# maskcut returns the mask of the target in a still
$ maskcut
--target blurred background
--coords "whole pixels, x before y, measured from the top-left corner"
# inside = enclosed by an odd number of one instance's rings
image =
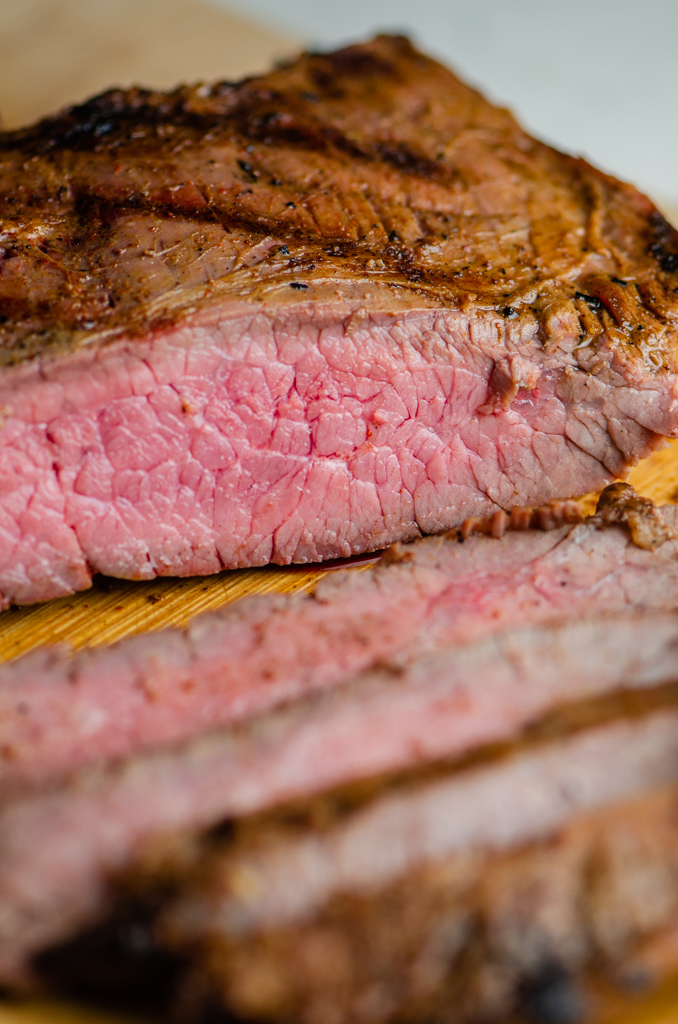
[[[175,0],[0,0],[0,113],[6,126],[14,126],[114,83],[167,86],[186,79],[233,77],[259,70],[302,45],[329,47],[382,30],[404,30],[429,51],[447,61],[493,98],[511,107],[533,132],[573,152],[582,153],[607,170],[636,183],[667,208],[678,208],[678,2],[674,0],[419,0]]]
[[[674,0],[427,0],[344,0],[328,3],[317,0],[240,0],[237,8],[324,47],[386,28],[406,30],[427,50],[447,61],[496,100],[511,107],[533,132],[572,151],[583,153],[605,168],[662,196],[678,198],[678,2]]]

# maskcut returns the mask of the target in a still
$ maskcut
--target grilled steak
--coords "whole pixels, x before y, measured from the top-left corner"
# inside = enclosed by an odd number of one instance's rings
[[[116,648],[73,657],[41,652],[4,668],[1,683],[4,761],[0,775],[0,980],[10,983],[29,977],[34,955],[64,943],[115,909],[120,878],[134,877],[158,850],[171,862],[172,909],[165,891],[157,923],[158,940],[197,958],[205,984],[243,1012],[279,1016],[311,1000],[320,976],[298,974],[298,988],[282,994],[277,1008],[257,1006],[231,991],[245,950],[255,970],[270,943],[284,949],[294,929],[318,924],[340,890],[376,925],[386,890],[408,891],[418,900],[420,874],[466,853],[454,844],[486,813],[480,800],[475,816],[455,811],[484,777],[500,806],[516,772],[525,782],[516,797],[515,828],[499,851],[481,842],[483,858],[548,841],[558,827],[575,828],[598,805],[604,812],[678,781],[675,740],[678,627],[676,604],[675,508],[657,509],[620,484],[603,493],[597,514],[585,523],[557,525],[572,509],[559,506],[466,524],[452,535],[396,546],[373,572],[338,574],[313,598],[252,599],[222,614],[205,616],[186,633],[174,631],[121,643]],[[337,835],[352,829],[353,814],[371,816],[393,800],[406,809],[393,821],[395,857],[412,807],[427,808],[430,792],[452,801],[445,847],[392,864],[380,841],[368,858],[353,857],[336,877],[332,834],[321,842],[313,822],[337,820]],[[293,847],[316,849],[318,859],[293,888],[299,906],[289,919],[267,916],[265,894],[279,876],[266,868],[251,892],[262,892],[262,918],[245,927],[248,909],[216,900],[213,918],[204,912],[203,881],[232,877],[231,866],[246,863],[250,841],[276,851],[279,822],[283,860],[294,821]],[[209,831],[225,821],[237,822],[236,837],[215,847]],[[596,770],[581,751],[596,750],[624,749],[623,765],[610,770],[610,754],[595,754]],[[342,1019],[351,1019],[363,980],[342,995]],[[538,827],[521,833],[520,816],[535,813]],[[283,952],[273,955],[272,974],[286,971]],[[369,892],[350,872],[374,873]],[[417,928],[445,927],[433,911]],[[400,972],[402,949],[387,960],[388,971]],[[349,913],[338,943],[353,942]],[[448,977],[426,989],[434,1003]],[[552,531],[537,531],[528,524],[551,519]],[[426,847],[433,818],[416,839]],[[135,891],[156,891],[156,882],[141,881]],[[318,1010],[304,1010],[311,1024],[324,1019]],[[524,526],[495,539],[503,525]],[[560,793],[554,809],[544,794]],[[377,962],[365,958],[367,977]],[[503,829],[501,816],[486,827]]]
[[[468,517],[598,489],[678,431],[675,352],[678,309],[678,237],[645,197],[591,167],[530,138],[512,118],[396,36],[329,54],[307,56],[262,78],[157,93],[112,91],[30,128],[0,135],[0,314],[0,409],[0,591],[2,602],[28,603],[87,587],[93,570],[133,578],[215,572],[224,567],[322,559],[370,550],[455,526]]]

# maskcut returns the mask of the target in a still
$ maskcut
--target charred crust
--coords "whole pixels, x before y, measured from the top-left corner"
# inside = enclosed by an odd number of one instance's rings
[[[678,533],[667,521],[657,506],[648,498],[638,495],[632,486],[626,483],[620,482],[609,485],[604,489],[598,500],[595,516],[590,521],[601,529],[613,525],[621,525],[627,528],[634,544],[641,548],[650,550],[660,546],[669,540],[678,539]]]
[[[678,273],[678,233],[659,211],[654,211],[650,216],[650,222],[653,234],[653,240],[648,250],[665,273]]]
[[[159,906],[152,902],[128,901],[106,920],[60,946],[47,950],[36,958],[34,968],[39,978],[53,990],[80,999],[108,1005],[123,1010],[165,1007],[173,997],[180,966],[178,958],[155,942],[153,931],[153,920]]]
[[[352,45],[332,52],[312,55],[314,59],[321,63],[330,75],[354,78],[359,77],[379,77],[384,76],[398,78],[399,74],[395,63],[382,58],[375,53],[367,51],[359,45]],[[401,44],[399,48],[402,53],[404,37],[400,37]]]
[[[586,303],[592,311],[597,312],[602,308],[603,304],[601,300],[594,296],[583,293],[579,291],[575,291],[575,298]]]
[[[499,510],[487,516],[474,516],[467,519],[458,527],[442,535],[447,539],[462,542],[473,536],[484,536],[500,539],[507,532],[522,532],[533,529],[547,531],[560,528],[566,525],[574,525],[582,521],[584,516],[579,504],[573,500],[554,500],[539,506],[518,506],[509,511]],[[403,561],[403,555],[392,560]]]
[[[390,143],[378,143],[372,151],[371,156],[406,172],[424,178],[438,179],[442,177],[440,162],[430,159],[422,154],[418,154],[404,145],[394,145]]]
[[[122,332],[134,336],[181,319],[196,301],[185,268],[202,259],[202,234],[212,223],[222,227],[227,248],[232,235],[253,245],[269,237],[286,243],[287,265],[274,244],[264,254],[265,272],[250,268],[241,275],[256,293],[262,279],[287,288],[290,269],[327,271],[339,280],[371,276],[433,307],[479,309],[510,321],[523,316],[525,288],[537,294],[529,305],[535,314],[553,298],[552,258],[579,267],[593,250],[611,253],[618,269],[592,286],[584,270],[575,288],[568,270],[555,284],[581,315],[583,348],[609,327],[625,334],[629,358],[653,360],[649,370],[672,365],[678,294],[663,281],[678,261],[678,235],[645,198],[591,168],[528,138],[508,113],[493,106],[399,36],[379,36],[371,42],[325,54],[305,55],[264,77],[160,91],[115,88],[22,130],[0,133],[0,200],[5,238],[0,266],[0,361],[7,364],[89,343],[93,332],[111,339]],[[126,263],[112,238],[120,222],[135,224],[136,214],[146,214],[156,230],[179,220],[187,226],[177,254],[140,253],[163,262],[157,293],[147,291],[147,263]],[[518,198],[507,213],[487,216],[475,200],[484,154],[511,167]],[[506,217],[528,224],[530,239],[497,253]],[[221,285],[237,264],[223,264],[195,287]],[[459,155],[457,143],[480,126],[484,142]],[[403,97],[421,109],[421,118],[402,123]],[[538,199],[527,207],[520,198],[522,188],[536,186]],[[540,208],[539,182],[548,186],[548,210]],[[588,238],[578,230],[589,218]],[[326,255],[344,262],[327,266]]]
[[[575,977],[555,960],[544,964],[539,970],[532,973],[523,979],[518,988],[518,1006],[529,1024],[580,1024],[586,1016],[587,1007],[583,992]]]

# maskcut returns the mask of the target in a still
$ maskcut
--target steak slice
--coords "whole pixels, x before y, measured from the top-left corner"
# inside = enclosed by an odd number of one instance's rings
[[[178,954],[188,975],[183,1001],[193,1020],[206,996],[246,1020],[325,1022],[333,1005],[332,1021],[353,1021],[366,1002],[374,1022],[503,1020],[519,992],[552,971],[580,972],[595,964],[620,977],[639,944],[675,927],[678,904],[677,814],[678,802],[677,716],[674,690],[671,707],[610,721],[570,734],[562,721],[549,724],[556,738],[523,739],[503,757],[489,752],[483,763],[393,780],[363,793],[334,794],[237,821],[212,833],[150,836],[119,864],[113,889],[88,874],[76,875],[77,841],[66,839],[67,817],[33,818],[33,846],[26,846],[31,866],[14,865],[13,889],[46,920],[60,905],[71,926],[95,925],[98,931],[125,906],[132,923],[136,906],[155,945]],[[114,806],[108,801],[91,820],[112,851],[121,820],[104,823]],[[46,950],[33,962],[38,972],[69,959],[67,945]],[[70,892],[49,893],[43,878],[59,871]],[[3,948],[3,972],[18,966],[22,950]],[[24,918],[19,936],[39,937],[38,921]],[[21,808],[3,816],[3,831],[20,820]],[[88,949],[87,926],[70,948]],[[55,821],[57,844],[50,860],[48,844]],[[166,813],[172,802],[168,792],[157,788]],[[16,897],[4,919],[6,928],[19,904]],[[26,885],[31,867],[47,868]]]
[[[658,707],[675,728],[677,613],[602,618],[564,626],[536,627],[503,634],[461,649],[419,659],[402,674],[381,670],[362,676],[341,690],[315,696],[173,748],[139,754],[95,770],[90,768],[34,793],[5,795],[0,811],[0,981],[15,982],[27,972],[32,954],[69,938],[107,913],[112,904],[111,881],[131,869],[147,848],[162,847],[168,836],[189,837],[189,849],[204,831],[231,819],[239,820],[353,785],[371,790],[429,773],[436,765],[476,759],[495,746],[519,741],[543,721],[547,732]],[[612,786],[621,769],[605,764]],[[373,861],[377,871],[383,852],[376,846]]]
[[[500,856],[524,845],[551,841],[551,834],[589,814],[678,783],[673,747],[676,722],[678,621],[675,610],[678,566],[675,507],[656,508],[625,485],[615,485],[602,494],[596,516],[576,525],[569,504],[468,522],[452,534],[395,546],[373,571],[336,573],[314,597],[255,599],[195,622],[189,631],[168,631],[69,659],[62,653],[38,652],[3,668],[0,686],[3,761],[0,773],[0,981],[11,985],[30,978],[35,957],[69,941],[117,910],[120,879],[137,877],[158,853],[170,862],[171,886],[184,910],[169,911],[158,934],[198,958],[200,976],[235,1005],[243,1000],[229,993],[238,958],[234,935],[192,909],[203,878],[212,877],[213,829],[234,821],[237,835],[214,855],[228,866],[248,835],[265,847],[283,821],[283,853],[294,821],[294,843],[314,846],[318,821],[324,821],[317,865],[293,887],[302,917],[263,918],[242,934],[255,964],[272,934],[291,940],[290,930],[326,912],[338,893],[331,836],[395,798],[405,809],[392,828],[413,829],[414,859],[389,876],[390,852],[377,843],[367,865],[353,858],[358,871],[376,871],[374,892],[364,893],[357,875],[346,874],[347,891],[371,912],[377,894],[401,883],[417,898],[420,868],[417,842],[427,844],[434,819],[454,824],[457,837],[484,817],[486,807],[479,796],[476,815],[435,812],[421,828],[408,824],[411,807],[427,808],[430,793],[457,794],[488,773],[504,795],[521,763],[526,789],[516,795],[515,832]],[[603,736],[598,770],[588,763],[589,736]],[[315,981],[301,973],[295,1001],[310,999]],[[520,815],[537,810],[538,830],[520,833]],[[265,870],[255,889],[264,898],[278,876]],[[560,794],[555,819],[547,814],[549,785]],[[434,848],[434,867],[460,851]],[[350,1019],[359,984],[346,995],[345,1018]],[[157,883],[141,879],[138,891],[155,893]],[[509,818],[486,816],[490,831]],[[184,927],[185,914],[199,922],[194,930]],[[535,530],[533,520],[554,529]]]
[[[575,977],[591,966],[618,979],[632,966],[636,946],[676,927],[678,916],[678,719],[674,709],[632,724],[618,722],[515,755],[508,761],[385,794],[364,807],[306,831],[285,822],[262,823],[228,843],[217,840],[191,872],[189,883],[161,917],[154,934],[194,957],[193,996],[208,984],[239,1018],[320,1024],[361,1020],[445,1024],[503,1020],[549,979]],[[530,1013],[529,1020],[584,1022],[584,1010],[570,986],[567,1015]]]
[[[474,657],[507,664],[509,715],[512,678],[527,670],[533,641],[527,642],[527,662],[513,642],[479,645],[465,653],[463,645],[509,628],[582,619],[603,614],[672,609],[678,605],[678,510],[673,505],[658,509],[624,485],[614,485],[602,496],[598,515],[579,525],[562,521],[581,515],[572,504],[514,512],[513,516],[466,523],[457,534],[395,546],[371,572],[343,571],[324,581],[311,596],[255,598],[193,620],[189,626],[125,640],[111,647],[70,655],[62,649],[42,649],[0,668],[0,796],[66,775],[82,767],[190,738],[206,729],[246,722],[273,708],[344,687],[362,673],[377,669],[388,680],[404,674],[422,653],[444,652],[429,671],[472,678]],[[593,638],[584,630],[571,634],[598,659]],[[528,528],[508,530],[501,541],[490,535],[507,526]],[[554,528],[543,532],[529,526],[532,519]]]
[[[513,119],[399,37],[383,37],[332,54],[306,56],[261,78],[160,92],[111,91],[24,130],[0,134],[0,362],[0,478],[0,601],[27,603],[88,587],[93,570],[131,578],[216,572],[223,567],[311,561],[367,551],[457,525],[465,518],[598,489],[678,431],[675,352],[678,307],[678,237],[645,197],[591,167],[530,138]]]

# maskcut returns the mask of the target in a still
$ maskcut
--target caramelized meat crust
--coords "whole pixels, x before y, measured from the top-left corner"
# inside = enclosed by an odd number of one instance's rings
[[[553,321],[573,318],[581,323],[581,347],[595,360],[596,339],[603,333],[648,370],[674,369],[678,297],[678,235],[643,195],[586,164],[529,137],[506,110],[496,108],[444,68],[416,51],[404,37],[385,36],[329,54],[308,54],[264,77],[156,92],[139,89],[110,91],[26,129],[0,134],[0,359],[4,365],[159,326],[190,315],[197,306],[231,296],[262,304],[338,297],[358,284],[385,288],[398,303],[499,311],[507,320],[538,321],[546,347]]]

